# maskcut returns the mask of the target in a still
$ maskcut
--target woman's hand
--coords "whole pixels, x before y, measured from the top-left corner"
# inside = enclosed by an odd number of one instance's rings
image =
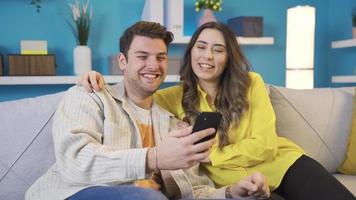
[[[93,92],[93,88],[95,91],[99,91],[103,89],[104,89],[105,81],[102,75],[99,73],[95,71],[91,71],[87,72],[83,75],[78,77],[77,80],[77,85],[83,86],[88,92]]]
[[[231,186],[230,185],[231,193],[231,194],[233,198],[246,197],[254,197],[258,199],[268,199],[270,196],[270,192],[267,179],[265,176],[258,172],[246,177],[237,183]]]

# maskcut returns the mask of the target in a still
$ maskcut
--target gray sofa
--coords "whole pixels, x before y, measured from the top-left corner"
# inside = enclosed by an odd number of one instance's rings
[[[277,130],[279,135],[289,138],[304,148],[309,155],[317,160],[334,175],[356,196],[356,176],[341,175],[336,173],[337,166],[343,161],[347,144],[348,134],[350,129],[353,104],[354,88],[333,88],[306,90],[293,90],[279,87],[269,86],[270,97],[277,116]],[[51,133],[51,128],[52,118],[56,108],[61,99],[63,92],[55,94],[13,101],[4,102],[0,103],[0,180],[0,199],[12,200],[23,199],[25,191],[36,179],[46,171],[51,164],[55,161]]]

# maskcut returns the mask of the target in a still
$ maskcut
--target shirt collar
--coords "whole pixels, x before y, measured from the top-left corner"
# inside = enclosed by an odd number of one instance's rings
[[[197,85],[197,89],[200,95],[205,99],[207,98],[207,94],[201,87],[199,83]]]

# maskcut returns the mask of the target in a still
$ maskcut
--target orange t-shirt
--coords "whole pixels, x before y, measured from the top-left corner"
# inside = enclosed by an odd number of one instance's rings
[[[138,123],[139,128],[143,147],[154,147],[155,145],[153,133],[153,127],[150,125],[143,124]],[[153,190],[159,190],[161,187],[161,185],[156,182],[157,178],[155,174],[154,176],[149,179],[135,181],[135,185],[139,187],[155,189]]]
[[[142,142],[142,147],[145,148],[150,148],[155,146],[154,136],[153,132],[152,119],[151,110],[144,109],[138,106],[133,102],[129,99],[128,98],[128,102],[133,112],[136,119],[136,122],[139,128]],[[155,174],[151,177],[152,178],[142,180],[138,180],[134,182],[135,185],[139,187],[155,189],[155,190],[159,190],[161,187],[160,183],[162,182],[159,175]]]

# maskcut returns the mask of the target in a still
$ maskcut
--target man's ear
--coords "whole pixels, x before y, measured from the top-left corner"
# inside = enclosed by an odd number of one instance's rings
[[[127,65],[127,61],[126,56],[122,53],[120,53],[117,57],[120,69],[123,71],[125,71]]]

